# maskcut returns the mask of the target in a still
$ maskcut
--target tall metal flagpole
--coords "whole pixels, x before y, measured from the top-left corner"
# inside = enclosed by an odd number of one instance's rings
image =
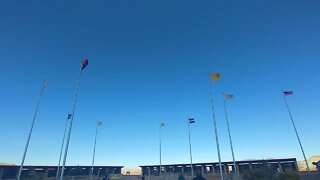
[[[231,135],[229,124],[229,122],[227,113],[226,104],[226,99],[229,98],[225,96],[229,96],[228,95],[224,95],[223,91],[222,93],[224,101],[224,107],[226,120],[228,131],[230,145],[231,149],[232,155],[233,160],[234,172],[237,173],[237,170],[234,156],[233,145]],[[233,95],[229,95],[230,96],[234,97],[233,96]]]
[[[94,164],[95,157],[96,143],[97,137],[98,127],[101,126],[102,122],[101,121],[97,121],[96,129],[95,136],[94,147],[93,154],[92,165],[91,169],[90,178],[91,180],[93,178]]]
[[[164,123],[160,123],[159,136],[159,141],[160,145],[159,143],[160,157],[160,164],[159,175],[161,179],[162,169],[162,160],[161,151],[162,151],[161,147],[162,149],[161,144],[161,130],[163,126],[164,128]]]
[[[283,91],[284,94],[283,95],[286,106],[291,120],[293,126],[295,131],[295,133],[297,137],[302,153],[306,164],[308,173],[310,173],[310,169],[307,161],[303,147],[299,136],[294,122],[291,112],[286,99],[286,93],[287,93],[289,92],[285,92]],[[292,95],[292,92],[290,92],[290,95]]]
[[[31,127],[29,133],[27,140],[27,141],[24,152],[21,164],[19,170],[18,177],[17,175],[17,180],[20,180],[23,167],[25,159],[29,144],[31,136],[33,129],[37,114],[41,99],[42,99],[43,92],[45,87],[47,87],[48,83],[48,81],[46,80],[44,80],[43,83],[40,93],[36,107],[36,109],[33,119]]]
[[[194,119],[195,118],[189,118],[191,119],[187,119],[189,120],[188,125],[189,139],[189,148],[190,156],[191,170],[191,175],[193,179],[194,176],[193,166],[192,157],[192,153],[191,140],[190,125],[190,124],[195,122]]]
[[[76,91],[73,107],[70,123],[68,133],[66,145],[64,156],[62,168],[60,178],[60,180],[63,180],[63,178],[65,166],[68,150],[70,138],[72,127],[76,105],[77,100],[78,92],[82,71],[88,64],[88,60],[86,59],[83,61],[82,61],[80,70],[77,82]]]
[[[66,133],[69,120],[71,118],[71,114],[69,112],[68,114],[67,121],[66,121],[64,133],[62,143],[60,152],[58,165],[56,175],[56,180],[58,180],[59,176],[60,168],[60,164],[63,150],[64,146],[65,137]]]
[[[215,112],[213,100],[212,85],[212,83],[210,79],[210,73],[209,76],[209,91],[211,104],[212,116],[213,122],[215,133],[216,144],[217,148],[219,163],[220,172],[220,176],[221,180],[223,180],[224,179],[222,169],[221,159],[219,143],[218,134],[216,124]],[[220,74],[219,77],[220,79]]]

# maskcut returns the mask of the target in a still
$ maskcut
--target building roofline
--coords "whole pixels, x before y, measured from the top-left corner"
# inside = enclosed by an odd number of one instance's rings
[[[296,158],[283,158],[279,159],[269,159],[253,160],[244,160],[236,161],[236,163],[249,163],[268,161],[268,162],[277,161],[296,161]],[[160,166],[175,166],[190,165],[190,163],[186,163],[182,164],[181,163],[179,164],[163,164]],[[219,162],[208,162],[206,163],[193,163],[193,165],[200,165],[215,164],[219,164]],[[143,167],[152,167],[159,166],[159,164],[157,165],[144,165],[138,166],[142,168]],[[228,161],[224,162],[220,162],[223,163],[233,164],[233,161]]]
[[[44,167],[53,168],[58,166],[50,165],[26,165],[22,166],[25,168],[32,167]],[[125,166],[94,166],[96,168],[122,168]],[[0,164],[1,167],[20,167],[20,165],[10,164]],[[67,167],[83,167],[87,168],[85,167],[91,168],[92,166],[90,165],[73,165],[71,166],[64,166]]]

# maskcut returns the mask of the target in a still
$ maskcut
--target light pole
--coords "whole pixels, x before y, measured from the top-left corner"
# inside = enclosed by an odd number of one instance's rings
[[[159,175],[161,179],[162,169],[162,160],[161,151],[162,151],[161,147],[162,149],[161,144],[161,129],[164,127],[164,123],[160,123],[159,136],[159,141],[160,145],[159,143],[160,157],[160,164]]]
[[[188,121],[189,119],[188,124],[189,139],[189,147],[190,157],[191,171],[191,175],[193,179],[194,176],[193,166],[192,159],[192,151],[191,140],[190,125],[190,124],[195,123],[195,122],[194,118],[189,118]]]
[[[65,137],[66,133],[69,120],[71,118],[71,114],[69,112],[68,115],[66,123],[63,137],[62,144],[60,152],[58,165],[56,175],[56,180],[58,180],[60,168],[60,164],[63,150],[64,146]]]
[[[298,133],[293,119],[289,106],[287,102],[286,97],[287,96],[293,95],[293,91],[283,91],[283,95],[286,106],[291,120],[294,130],[300,146],[302,152],[307,168],[308,173],[310,173],[310,169],[307,161],[303,147]]]
[[[31,127],[29,133],[27,140],[27,141],[24,152],[21,164],[19,170],[17,179],[20,180],[23,167],[25,159],[29,144],[33,129],[36,119],[37,114],[41,99],[42,99],[42,97],[44,89],[45,88],[48,86],[48,81],[46,80],[44,80],[43,83],[40,93],[38,101],[36,106],[36,110],[34,115]]]
[[[97,136],[98,128],[99,127],[102,125],[102,121],[97,121],[96,128],[95,136],[94,145],[93,153],[92,164],[90,176],[90,180],[91,179],[93,178],[94,164],[95,157],[96,143]]]
[[[237,170],[235,160],[233,146],[231,135],[229,124],[228,116],[226,106],[226,100],[230,100],[234,98],[234,95],[230,94],[225,94],[222,92],[223,97],[224,101],[224,105],[225,115],[226,121],[228,132],[229,139],[232,155],[233,160],[234,172],[237,173]]]

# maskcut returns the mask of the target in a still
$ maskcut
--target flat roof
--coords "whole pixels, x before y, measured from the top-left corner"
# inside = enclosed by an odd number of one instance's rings
[[[280,159],[270,159],[254,160],[246,160],[236,161],[236,163],[244,163],[242,164],[257,162],[261,162],[265,161],[270,162],[275,162],[279,161],[283,162],[287,161],[289,162],[296,161],[296,158],[282,158]],[[208,162],[206,163],[193,163],[193,165],[202,165],[215,164],[219,164],[219,162]],[[179,166],[190,165],[190,163],[186,163],[184,164],[172,164],[160,165],[163,166]],[[142,165],[138,167],[151,167],[160,166],[159,164],[157,165]],[[227,164],[225,163],[229,164],[233,164],[233,161],[224,161],[226,162],[222,162],[220,163]]]
[[[25,165],[22,167],[27,168],[32,168],[30,167],[35,168],[54,168],[58,166],[48,165]],[[89,168],[93,167],[90,165],[74,165],[72,166],[64,166],[69,168],[70,167],[74,168],[76,167]],[[122,168],[125,166],[94,166],[96,168]],[[10,164],[0,164],[1,167],[20,167],[20,165]]]

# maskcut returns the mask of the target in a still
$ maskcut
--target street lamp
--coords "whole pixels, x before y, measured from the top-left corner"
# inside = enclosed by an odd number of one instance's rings
[[[92,165],[91,169],[90,178],[92,180],[93,176],[94,166],[95,155],[96,143],[98,128],[98,127],[102,126],[102,121],[97,121],[96,128],[95,136],[94,147],[93,154]]]
[[[195,122],[194,118],[189,118],[188,121],[188,126],[189,140],[189,149],[190,155],[191,173],[192,178],[194,177],[193,170],[192,155],[191,139],[191,137],[190,133],[191,135],[190,130],[190,124],[195,123]]]

